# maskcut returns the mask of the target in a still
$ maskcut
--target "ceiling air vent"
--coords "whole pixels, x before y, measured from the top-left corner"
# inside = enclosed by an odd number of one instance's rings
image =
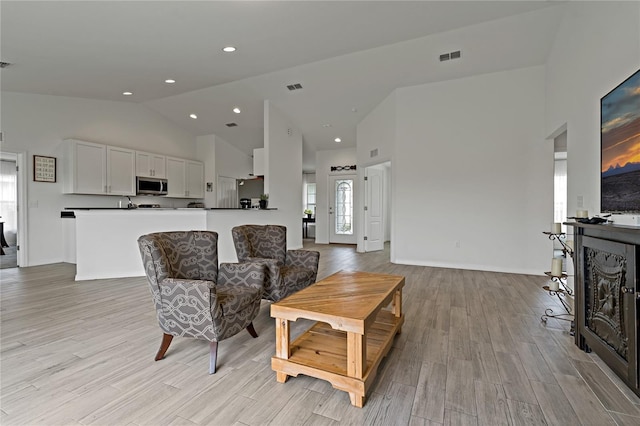
[[[237,123],[232,122],[230,123],[229,123],[224,124],[228,127],[236,127],[238,126]]]
[[[0,62],[0,68],[5,68],[11,65],[10,63],[6,62],[2,62],[4,61]]]
[[[303,88],[301,84],[297,83],[296,84],[292,84],[285,86],[291,91],[298,90]]]
[[[446,61],[450,59],[450,54],[448,53],[444,54],[441,54],[439,58],[441,62],[444,61]]]

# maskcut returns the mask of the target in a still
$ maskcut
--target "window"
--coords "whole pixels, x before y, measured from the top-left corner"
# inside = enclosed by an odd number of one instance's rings
[[[305,209],[311,210],[315,217],[316,205],[316,183],[307,183],[306,186],[306,205]]]
[[[554,168],[554,222],[558,222],[561,223],[566,221],[567,217],[567,157],[566,153],[561,153],[557,152],[555,155]]]

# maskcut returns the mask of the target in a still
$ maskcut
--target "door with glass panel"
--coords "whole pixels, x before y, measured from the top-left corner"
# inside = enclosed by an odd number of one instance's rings
[[[329,237],[329,242],[333,243],[356,244],[356,240],[354,218],[354,205],[356,185],[356,175],[342,175],[338,176],[329,176],[329,182],[330,197],[329,204],[329,226],[330,230]]]

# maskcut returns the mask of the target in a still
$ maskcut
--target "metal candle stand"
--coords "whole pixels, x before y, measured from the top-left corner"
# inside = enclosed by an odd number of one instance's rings
[[[541,321],[546,324],[548,318],[554,318],[556,319],[571,322],[569,334],[573,336],[575,333],[575,324],[571,306],[567,303],[566,298],[567,295],[572,296],[574,292],[566,284],[568,275],[564,273],[560,275],[553,275],[552,272],[544,272],[553,281],[558,283],[558,289],[556,290],[550,289],[548,285],[542,287],[552,297],[557,297],[566,312],[567,313],[554,313],[553,309],[549,308],[545,309],[545,313],[541,317]],[[568,255],[573,258],[574,250],[561,238],[566,234],[562,233],[558,234],[550,232],[543,232],[551,241],[556,240],[561,244],[564,258]]]

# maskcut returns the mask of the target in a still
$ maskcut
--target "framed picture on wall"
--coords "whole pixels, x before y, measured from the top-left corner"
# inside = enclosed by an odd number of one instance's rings
[[[33,180],[37,182],[56,182],[56,158],[44,156],[34,155],[33,158],[33,174],[34,172]]]

